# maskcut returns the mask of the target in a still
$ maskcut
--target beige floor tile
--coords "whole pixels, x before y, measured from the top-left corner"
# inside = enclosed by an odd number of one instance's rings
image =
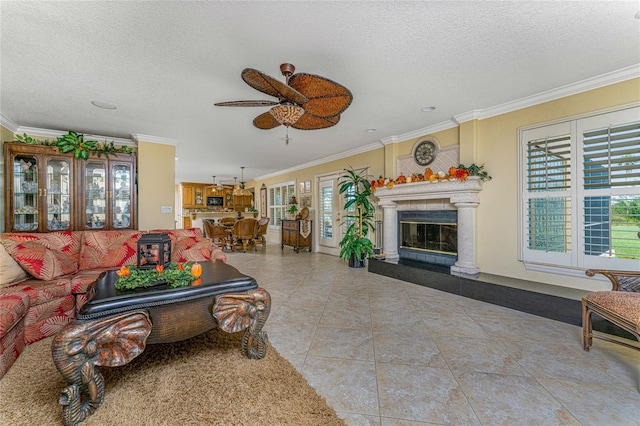
[[[334,256],[280,249],[280,244],[270,244],[265,252],[228,253],[229,263],[256,280],[273,295],[272,313],[265,327],[271,345],[297,368],[349,425],[408,426],[439,424],[528,425],[576,424],[601,426],[640,425],[640,406],[640,352],[595,339],[590,353],[582,349],[581,328],[574,326],[371,273],[364,269],[351,268]]]
[[[435,338],[438,347],[447,364],[456,377],[465,372],[473,372],[494,373],[506,375],[512,375],[529,376],[526,370],[520,366],[516,360],[492,340],[452,336],[440,336]]]
[[[481,422],[488,425],[576,425],[580,424],[544,387],[533,378],[527,377],[480,373],[465,373],[458,377],[459,382]]]
[[[377,373],[381,416],[390,418],[455,425],[466,424],[480,424],[464,394],[451,372],[447,369],[416,366],[407,366],[392,364],[377,363]]]
[[[310,348],[308,354],[309,356],[370,361],[374,361],[373,340],[371,330],[322,327],[318,327],[315,334]]]
[[[563,406],[567,408],[582,425],[623,425],[636,426],[640,424],[640,393],[634,390],[620,389],[613,387],[588,384],[577,382],[543,379],[537,379]]]
[[[336,411],[356,413],[371,416],[379,416],[375,363],[366,361],[338,359],[330,359],[315,357],[307,357],[301,372],[307,380],[316,390]]]
[[[398,364],[427,366],[439,368],[447,368],[447,364],[436,343],[425,331],[421,332],[406,330],[401,332],[391,331],[376,331],[374,333],[374,340],[375,358],[377,362],[386,363],[394,363]]]

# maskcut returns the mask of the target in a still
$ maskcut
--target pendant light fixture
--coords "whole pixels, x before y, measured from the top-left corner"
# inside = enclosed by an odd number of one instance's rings
[[[245,189],[245,185],[243,172],[245,167],[241,165],[241,176],[242,176],[239,186],[237,183],[233,191],[233,195],[240,196],[250,196],[252,195],[251,191]],[[238,178],[233,178],[236,179]]]

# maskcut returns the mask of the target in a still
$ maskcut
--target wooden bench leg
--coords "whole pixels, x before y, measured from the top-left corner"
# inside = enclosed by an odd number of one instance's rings
[[[582,301],[582,318],[583,340],[583,349],[588,352],[593,343],[592,332],[592,312],[587,305],[586,301],[584,298]]]

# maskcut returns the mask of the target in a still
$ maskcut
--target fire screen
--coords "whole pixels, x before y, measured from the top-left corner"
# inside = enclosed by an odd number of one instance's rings
[[[457,255],[457,223],[419,222],[400,221],[400,228],[401,232],[400,239],[400,247],[431,252]]]

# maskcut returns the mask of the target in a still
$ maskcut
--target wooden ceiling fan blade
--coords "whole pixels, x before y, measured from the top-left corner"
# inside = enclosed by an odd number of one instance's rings
[[[295,89],[266,74],[254,69],[249,68],[245,68],[241,74],[242,79],[249,85],[255,89],[267,94],[278,98],[280,102],[287,100],[297,104],[304,104],[309,100],[305,96]]]
[[[264,100],[244,100],[240,101],[232,101],[215,103],[214,106],[240,107],[260,107],[277,105],[279,102]]]
[[[275,119],[271,113],[268,111],[256,117],[253,121],[254,126],[260,129],[267,130],[275,128],[281,124]]]
[[[353,99],[353,95],[346,87],[327,78],[311,74],[299,73],[291,76],[289,80],[289,85],[307,97],[309,100],[304,106],[305,110],[314,115],[321,117],[331,117],[340,114],[349,107]]]
[[[320,117],[312,114],[308,112],[305,112],[296,123],[294,123],[291,127],[302,130],[312,130],[326,128],[331,127],[337,124],[340,120],[340,116],[338,115],[331,117]]]

